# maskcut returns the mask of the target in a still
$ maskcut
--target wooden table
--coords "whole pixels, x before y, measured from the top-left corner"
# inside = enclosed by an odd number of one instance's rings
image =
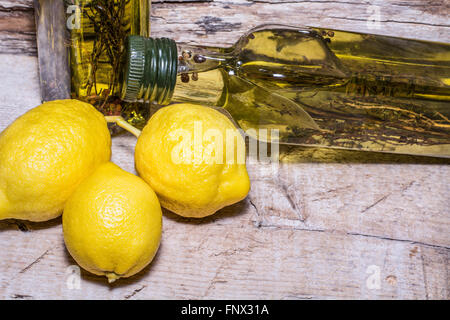
[[[60,219],[44,223],[0,221],[0,299],[138,299],[171,298],[298,299],[343,298],[369,299],[448,299],[450,295],[449,261],[450,251],[450,168],[448,160],[330,151],[319,149],[282,147],[280,164],[273,166],[255,162],[247,164],[253,187],[247,199],[205,220],[182,219],[171,213],[165,212],[162,245],[154,261],[140,275],[108,285],[104,279],[82,271],[79,287],[76,280],[76,264],[64,247]],[[152,9],[152,35],[173,37],[176,41],[226,46],[233,43],[243,31],[262,23],[301,24],[450,42],[449,2],[437,0],[346,1],[222,0],[206,2],[154,1]],[[40,103],[32,0],[0,0],[0,131],[24,112]],[[133,154],[135,138],[128,135],[113,139],[113,161],[126,170],[134,172]],[[369,29],[366,20],[379,10],[380,29]]]

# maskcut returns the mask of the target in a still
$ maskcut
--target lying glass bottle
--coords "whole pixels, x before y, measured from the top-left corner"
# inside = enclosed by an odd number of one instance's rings
[[[133,36],[128,38],[122,76],[122,98],[127,101],[143,100],[164,104],[171,102],[190,102],[223,107],[243,129],[279,129],[279,143],[411,154],[450,157],[450,44],[315,28],[302,28],[274,25],[257,27],[241,37],[232,48],[221,48],[178,45],[171,39],[156,39]]]
[[[71,41],[70,56],[72,79],[72,96],[92,103],[102,112],[109,115],[120,113],[134,126],[143,127],[149,115],[148,101],[166,105],[171,102],[190,102],[225,108],[243,129],[278,129],[280,143],[450,157],[450,45],[382,36],[315,28],[300,28],[276,25],[259,27],[245,34],[230,48],[177,45],[173,40],[144,38],[148,33],[148,0],[72,0],[67,2],[67,9],[75,8],[74,27],[70,28]],[[132,34],[141,35],[132,37],[124,44],[126,36]]]

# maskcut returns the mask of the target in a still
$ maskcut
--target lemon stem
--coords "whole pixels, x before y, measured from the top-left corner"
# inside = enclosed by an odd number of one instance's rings
[[[109,273],[106,273],[106,276],[108,280],[108,284],[109,282],[110,284],[114,282],[118,279],[120,278],[120,276],[113,272]]]
[[[141,131],[130,124],[121,116],[105,116],[106,121],[109,123],[115,123],[119,126],[131,133],[138,138],[140,137]]]

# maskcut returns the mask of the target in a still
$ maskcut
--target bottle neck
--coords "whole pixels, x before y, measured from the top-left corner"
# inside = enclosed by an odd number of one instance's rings
[[[183,88],[183,84],[192,83],[199,80],[199,73],[205,74],[209,71],[216,70],[230,59],[225,49],[197,46],[177,45],[173,40],[166,38],[148,38],[140,36],[128,36],[126,43],[126,51],[124,55],[123,68],[121,76],[121,81],[122,85],[121,96],[123,100],[130,102],[141,100],[146,101],[155,102],[162,105],[168,104],[172,99],[174,92],[176,86]]]
[[[128,36],[126,43],[126,52],[124,56],[124,68],[122,74],[122,89],[121,96],[123,100],[131,102],[139,100],[154,101],[160,104],[166,104],[170,102],[172,96],[176,81],[178,62],[177,49],[176,44],[173,40],[166,38],[147,38],[140,36]]]

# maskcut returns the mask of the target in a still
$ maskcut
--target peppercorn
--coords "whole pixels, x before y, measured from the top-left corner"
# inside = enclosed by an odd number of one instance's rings
[[[190,79],[189,80],[189,75],[185,73],[184,73],[179,77],[181,77],[181,81],[184,83],[188,83]]]
[[[206,61],[206,58],[203,56],[196,54],[193,59],[194,59],[194,62],[198,63],[202,63]]]

